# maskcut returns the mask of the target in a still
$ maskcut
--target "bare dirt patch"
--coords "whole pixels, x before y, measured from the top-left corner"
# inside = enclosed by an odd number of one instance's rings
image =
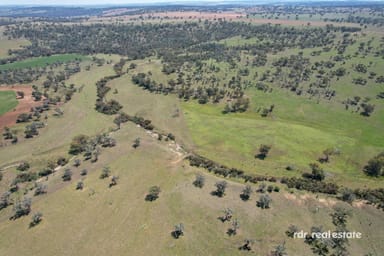
[[[0,116],[0,131],[1,129],[2,131],[5,126],[9,127],[15,125],[16,123],[17,118],[19,114],[24,113],[30,112],[31,107],[33,107],[37,106],[41,104],[41,102],[37,102],[33,100],[32,93],[32,88],[28,86],[12,86],[10,87],[0,87],[0,91],[11,91],[9,90],[16,91],[14,92],[20,91],[24,92],[24,98],[17,98],[18,102],[18,105],[12,110]]]
[[[338,23],[321,21],[297,20],[277,19],[269,19],[255,18],[252,18],[248,19],[244,19],[244,22],[245,21],[257,24],[271,24],[278,25],[299,26],[306,26],[311,25],[309,26],[323,27],[327,25],[341,26],[356,27],[357,27],[357,25],[352,23]]]
[[[123,18],[127,20],[136,20],[140,18],[145,19],[168,19],[172,20],[176,19],[188,20],[205,19],[209,20],[220,19],[239,19],[247,16],[243,13],[239,12],[208,12],[188,11],[175,11],[171,12],[158,12],[148,13],[137,15],[125,15],[118,18]]]

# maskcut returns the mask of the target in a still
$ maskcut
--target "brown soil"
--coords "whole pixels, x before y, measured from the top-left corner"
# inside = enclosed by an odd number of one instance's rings
[[[5,126],[10,127],[16,124],[16,122],[18,115],[22,113],[26,113],[30,112],[31,107],[35,107],[36,106],[41,105],[41,102],[37,102],[33,100],[32,93],[32,88],[29,86],[14,86],[10,87],[0,87],[0,91],[11,91],[9,90],[18,91],[23,91],[24,93],[24,98],[20,99],[19,98],[17,99],[19,103],[18,104],[14,109],[0,116],[0,130],[2,130]]]
[[[208,19],[208,20],[221,18],[222,19],[238,19],[245,16],[245,14],[244,13],[236,12],[209,12],[187,11],[177,11],[179,12],[173,11],[175,12],[161,12],[147,13],[140,15],[128,15],[124,16],[125,18],[130,20],[139,18],[141,15],[144,19],[149,17],[154,18],[159,18],[178,19],[194,19],[192,20],[199,19]]]

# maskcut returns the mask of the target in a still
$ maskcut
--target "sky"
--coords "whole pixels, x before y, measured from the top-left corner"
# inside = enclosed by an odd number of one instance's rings
[[[195,3],[208,2],[215,3],[236,2],[236,0],[106,0],[46,0],[0,0],[0,6],[3,5],[54,5],[58,6],[67,5],[113,5],[136,4],[149,4],[165,2],[170,3]],[[258,3],[277,2],[291,2],[295,1],[296,2],[301,1],[299,0],[237,0],[240,2]],[[318,1],[333,1],[335,0],[316,0]],[[307,0],[301,0],[302,1],[309,1]],[[309,0],[310,1],[317,1],[315,0]],[[338,1],[344,1],[340,0]]]
[[[135,4],[145,4],[156,3],[167,2],[177,3],[190,2],[188,3],[195,2],[201,2],[201,0],[196,1],[192,0],[135,0],[106,0],[108,1],[102,0],[0,0],[0,5],[112,5]],[[204,0],[202,1],[217,2],[224,2],[227,0]]]
[[[146,4],[166,2],[169,3],[195,3],[208,2],[217,3],[230,2],[234,2],[237,0],[106,0],[46,0],[0,0],[0,5],[57,5],[61,6],[64,5],[70,5],[74,6],[83,5],[113,5],[136,4]],[[257,3],[264,2],[270,2],[267,0],[238,0],[241,2]],[[273,2],[299,2],[300,0],[273,0]],[[316,1],[336,1],[334,0],[318,0]],[[301,0],[306,2],[317,0],[305,0]],[[384,1],[384,0],[375,0],[379,2]],[[345,0],[336,0],[337,1],[341,1],[345,2]],[[354,2],[357,0],[348,0]]]

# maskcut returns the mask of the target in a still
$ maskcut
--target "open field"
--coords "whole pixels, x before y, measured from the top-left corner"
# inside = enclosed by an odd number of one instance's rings
[[[25,60],[7,64],[0,65],[0,70],[18,69],[29,68],[38,67],[42,67],[58,62],[67,62],[75,60],[81,60],[85,58],[86,57],[76,54],[64,54],[60,55],[55,55],[47,57],[40,57],[32,58]]]
[[[38,100],[37,102],[33,100],[32,93],[32,88],[27,86],[13,86],[11,87],[0,87],[0,93],[3,92],[13,91],[12,96],[13,94],[14,99],[11,103],[7,103],[8,111],[0,116],[0,131],[6,126],[10,127],[16,123],[17,118],[19,114],[24,113],[28,113],[32,107],[42,104]],[[24,92],[24,97],[16,99],[16,92],[19,91]],[[8,107],[13,106],[12,109]]]
[[[1,116],[12,109],[18,104],[16,98],[16,93],[10,90],[3,90],[5,91],[0,91],[0,116]]]
[[[93,164],[85,162],[78,168],[71,168],[74,172],[73,181],[65,183],[61,181],[62,168],[45,182],[48,186],[49,194],[35,197],[31,212],[41,211],[44,215],[42,223],[35,227],[28,229],[29,216],[11,222],[6,218],[12,213],[10,208],[0,212],[0,233],[5,235],[0,237],[1,255],[18,254],[27,253],[45,255],[59,254],[80,255],[91,252],[95,255],[103,255],[107,253],[121,255],[128,252],[138,255],[156,254],[161,255],[244,255],[237,248],[247,238],[255,239],[255,251],[265,256],[273,247],[286,241],[287,254],[292,255],[308,255],[311,249],[300,239],[288,239],[284,232],[290,224],[295,224],[301,229],[308,231],[312,225],[322,225],[325,230],[334,228],[330,220],[331,207],[335,204],[334,199],[296,193],[292,194],[285,190],[271,194],[273,202],[270,210],[262,210],[254,205],[259,195],[255,193],[247,203],[240,200],[239,195],[243,186],[235,182],[230,182],[226,195],[222,198],[210,195],[218,178],[206,174],[206,184],[202,190],[193,186],[194,174],[201,171],[187,166],[184,162],[172,164],[179,157],[167,149],[167,143],[160,143],[146,134],[141,128],[128,124],[112,135],[119,141],[116,147],[105,150],[97,163]],[[379,241],[383,231],[380,212],[370,206],[353,207],[342,204],[353,211],[353,215],[348,220],[348,230],[363,232],[364,239],[350,240],[350,250],[359,254],[383,250]],[[232,208],[241,225],[237,235],[231,237],[225,234],[230,225],[217,219],[225,207]],[[101,168],[106,165],[110,166],[113,175],[119,176],[118,185],[108,189],[108,180],[99,179]],[[162,190],[159,199],[153,202],[146,202],[144,198],[148,188],[153,185],[159,185]],[[185,236],[175,241],[170,234],[174,225],[181,222],[185,225]],[[135,150],[130,146],[136,136],[142,138],[142,145]],[[75,186],[78,179],[83,179],[85,186],[82,191],[76,191]],[[80,178],[78,171],[84,168],[88,169],[89,173],[86,177]],[[109,246],[100,246],[107,242]],[[21,246],[14,247],[14,242]],[[10,237],[16,237],[11,242]],[[46,239],[51,241],[48,245]]]
[[[336,255],[336,248],[349,255],[381,256],[384,249],[384,208],[383,173],[379,169],[377,177],[371,177],[362,171],[369,160],[384,150],[384,38],[370,28],[383,29],[372,24],[344,23],[348,13],[342,14],[344,28],[324,28],[337,15],[330,7],[325,14],[310,15],[310,7],[303,6],[278,14],[281,7],[273,5],[251,8],[244,7],[202,11],[180,7],[145,9],[107,8],[103,16],[30,19],[32,25],[16,21],[7,32],[14,35],[15,48],[27,37],[32,43],[29,52],[19,53],[21,61],[0,66],[0,79],[11,86],[0,87],[0,132],[6,125],[18,140],[0,139],[0,256],[21,255],[255,255],[271,256],[278,245],[283,246],[286,255],[297,256],[320,255],[316,251],[323,250],[322,256]],[[286,232],[292,224],[306,233],[317,228],[326,231],[345,230],[362,233],[362,239],[334,240],[290,238]],[[29,122],[13,125],[17,115],[43,102],[32,101],[32,92],[41,94],[51,108],[35,114]],[[20,216],[19,202],[28,197],[32,200],[31,208]],[[146,199],[151,186],[160,186],[159,197],[152,201]],[[180,222],[185,227],[184,235],[177,239],[171,234]],[[42,213],[42,221],[31,227],[31,220],[35,213]],[[27,139],[28,128],[39,124],[38,133]],[[259,156],[261,144],[271,146],[264,159]],[[230,221],[221,220],[227,207],[234,211]],[[252,242],[252,251],[239,250],[247,238]],[[261,195],[271,198],[270,207],[262,208]],[[223,197],[216,190],[220,181],[226,181]],[[234,219],[240,223],[235,235],[230,232]],[[52,53],[50,57],[25,58],[46,52]],[[201,188],[196,187],[197,174],[203,175]],[[251,188],[249,201],[244,196],[246,184]],[[24,99],[15,100],[17,90],[25,93]],[[126,15],[126,11],[143,11],[143,14]],[[71,65],[49,65],[57,62],[71,62]],[[11,83],[22,77],[25,85]],[[0,47],[8,39],[0,38]],[[253,15],[260,10],[270,12]],[[383,159],[378,157],[376,167]],[[71,41],[62,40],[66,35]]]
[[[9,52],[7,51],[12,50],[19,49],[24,46],[30,45],[30,43],[29,41],[24,39],[12,40],[9,39],[3,35],[4,28],[2,27],[0,27],[0,58],[4,58],[9,57]]]

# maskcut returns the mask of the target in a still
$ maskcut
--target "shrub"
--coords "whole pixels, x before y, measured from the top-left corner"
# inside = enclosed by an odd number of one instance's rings
[[[225,208],[227,209],[223,209],[225,210],[223,211],[224,215],[218,218],[223,222],[228,221],[230,221],[233,216],[233,210],[229,208]]]
[[[170,132],[167,136],[168,139],[174,141],[175,140],[175,136],[171,133]]]
[[[176,239],[180,238],[179,237],[184,235],[184,225],[182,223],[178,223],[180,224],[175,225],[175,228],[173,232],[172,231],[172,236]]]
[[[136,138],[134,141],[134,142],[132,146],[132,147],[136,149],[136,148],[140,146],[140,138]]]
[[[337,185],[333,183],[326,183],[326,182],[309,179],[304,179],[292,177],[293,178],[283,178],[280,183],[286,184],[288,188],[295,188],[299,190],[304,190],[313,192],[317,192],[329,194],[337,194],[338,190],[338,185]]]
[[[243,245],[239,247],[239,250],[251,251],[252,250],[251,246],[254,242],[253,240],[249,239],[245,239]]]
[[[66,165],[68,162],[68,160],[64,157],[59,157],[57,161],[57,165],[62,166]]]
[[[265,193],[266,191],[267,186],[264,182],[260,184],[257,190],[257,192],[261,193]]]
[[[268,194],[262,194],[259,199],[259,201],[257,201],[257,206],[261,208],[261,209],[265,209],[270,208],[270,204],[272,200],[271,199]]]
[[[25,198],[21,201],[17,201],[14,205],[14,213],[11,217],[13,220],[25,215],[27,215],[30,213],[31,209],[31,204],[32,202],[30,198]]]
[[[53,170],[50,168],[46,168],[38,172],[38,175],[41,176],[47,176],[53,173]]]
[[[71,170],[67,168],[67,169],[64,170],[64,174],[62,176],[62,180],[65,181],[70,181],[72,176],[72,172]]]
[[[82,190],[84,188],[84,184],[83,181],[79,181],[76,186],[76,190]]]
[[[350,203],[351,203],[355,200],[356,196],[352,190],[348,188],[342,188],[340,192],[341,194],[339,198],[343,201]]]
[[[298,227],[294,225],[291,225],[287,228],[289,229],[285,232],[287,236],[293,238],[295,233],[299,231]]]
[[[264,160],[267,156],[271,148],[271,146],[263,144],[261,144],[259,148],[259,153],[255,155],[255,157],[261,160]]]
[[[10,205],[11,201],[10,203],[10,197],[11,193],[9,192],[5,192],[1,195],[0,200],[0,209],[1,211],[4,207],[5,208]]]
[[[26,182],[30,182],[36,180],[37,180],[38,176],[35,172],[25,172],[17,174],[16,178],[14,179],[12,183],[14,184]]]
[[[221,197],[225,195],[225,191],[227,186],[227,182],[225,181],[219,181],[221,182],[216,182],[215,184],[216,190],[212,193],[215,195],[219,197]]]
[[[202,188],[204,186],[205,182],[205,177],[203,175],[199,174],[197,174],[196,177],[195,182],[194,180],[193,185],[199,188]]]
[[[47,186],[40,183],[37,183],[36,186],[34,194],[35,196],[47,193]]]
[[[109,186],[110,189],[112,186],[118,185],[117,184],[117,180],[120,178],[117,176],[112,176]]]
[[[310,166],[312,170],[312,173],[304,173],[303,176],[305,178],[307,178],[315,180],[322,181],[325,177],[324,170],[316,163],[311,163]]]
[[[24,113],[20,114],[17,118],[16,122],[18,123],[27,122],[31,119],[32,119],[32,115],[28,113]]]
[[[149,190],[149,191],[145,198],[146,201],[152,201],[156,200],[159,196],[159,194],[161,191],[160,187],[158,186],[152,186]]]
[[[104,179],[110,176],[110,172],[111,172],[109,167],[108,166],[104,166],[106,167],[103,167],[102,174],[101,172],[100,179]]]
[[[42,213],[38,212],[36,213],[32,216],[32,219],[29,226],[32,227],[36,226],[37,225],[42,221],[42,215],[43,217]]]
[[[240,226],[239,221],[236,219],[234,219],[231,224],[231,228],[228,229],[227,233],[229,236],[234,235],[238,234],[237,233],[237,230]]]
[[[30,164],[27,162],[23,162],[21,163],[17,166],[17,170],[21,171],[25,171],[29,169],[30,168]]]
[[[73,138],[71,143],[70,145],[69,154],[76,155],[85,151],[89,137],[85,135],[78,135]]]
[[[366,175],[371,176],[376,176],[374,177],[383,176],[384,174],[384,152],[381,152],[381,153],[377,155],[368,161],[368,163],[364,168],[363,170]]]
[[[81,169],[80,175],[83,176],[87,175],[87,169],[83,169],[82,171]]]
[[[79,167],[81,164],[81,160],[79,159],[75,159],[74,162],[74,164],[72,164],[76,167]]]
[[[241,199],[245,201],[249,200],[250,196],[251,195],[253,191],[251,186],[250,185],[246,185],[242,191],[242,193],[240,195]]]

